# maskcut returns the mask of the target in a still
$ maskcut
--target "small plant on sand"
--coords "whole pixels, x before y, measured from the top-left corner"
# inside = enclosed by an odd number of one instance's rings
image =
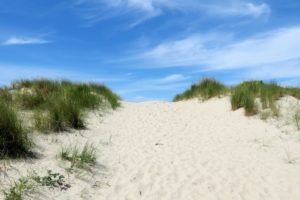
[[[33,176],[32,179],[39,184],[39,185],[49,187],[47,188],[53,189],[57,188],[61,190],[68,190],[66,189],[70,188],[70,184],[66,183],[65,178],[64,176],[59,173],[52,172],[51,170],[48,170],[46,176]]]
[[[5,157],[3,156],[13,157],[17,157],[26,155],[29,152],[32,145],[33,144],[29,136],[27,131],[23,126],[17,115],[15,110],[10,106],[6,103],[0,102],[0,154],[0,158]]]
[[[266,120],[272,116],[272,113],[269,111],[264,111],[260,112],[260,119],[265,120]]]
[[[184,100],[192,98],[199,97],[203,99],[207,99],[218,96],[224,95],[227,91],[227,87],[223,84],[216,80],[212,78],[204,78],[197,84],[192,85],[190,89],[185,91],[184,93],[176,95],[174,99],[174,101],[177,101]]]
[[[294,117],[293,117],[297,128],[298,128],[299,131],[300,129],[300,109],[297,109],[294,115]]]
[[[96,162],[96,149],[93,145],[86,143],[81,151],[76,146],[74,147],[63,148],[59,155],[62,160],[66,160],[71,162],[71,169],[75,167],[79,168],[83,168],[86,166],[90,165],[94,165]]]
[[[34,185],[31,180],[27,177],[23,177],[18,180],[18,181],[14,183],[15,184],[8,189],[9,190],[4,191],[5,200],[23,200],[25,195],[34,189]]]
[[[45,176],[39,176],[35,174],[31,176],[26,176],[21,178],[16,182],[8,189],[3,191],[5,198],[5,200],[23,200],[25,196],[34,193],[35,190],[40,186],[47,187],[50,189],[55,189],[66,190],[71,187],[70,184],[66,183],[65,178],[64,176],[59,173],[55,173],[50,170],[48,170],[48,174]]]

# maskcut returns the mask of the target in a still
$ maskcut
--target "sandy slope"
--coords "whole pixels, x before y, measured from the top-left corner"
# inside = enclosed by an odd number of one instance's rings
[[[248,199],[252,200],[269,199],[296,200],[300,199],[300,160],[290,164],[288,158],[300,157],[300,149],[299,132],[284,132],[275,126],[264,122],[259,119],[244,117],[242,110],[234,112],[230,111],[229,98],[222,98],[200,103],[196,101],[173,103],[156,102],[130,103],[124,102],[121,109],[108,115],[100,122],[100,116],[91,115],[90,129],[75,135],[65,134],[58,136],[43,136],[38,138],[41,150],[42,158],[28,162],[21,161],[12,163],[7,171],[8,176],[15,178],[33,169],[41,173],[49,168],[66,174],[64,168],[66,164],[56,158],[57,153],[62,145],[73,143],[83,144],[86,140],[98,145],[98,165],[88,171],[80,171],[69,174],[68,181],[73,185],[69,191],[63,192],[43,190],[44,196],[39,199],[98,199],[121,200],[138,200],[142,199],[153,200],[207,200],[211,199],[230,200]],[[2,182],[7,183],[7,179],[1,175]]]

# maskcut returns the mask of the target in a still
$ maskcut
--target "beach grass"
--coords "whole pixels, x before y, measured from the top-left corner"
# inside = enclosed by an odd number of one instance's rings
[[[18,117],[16,110],[13,108],[8,104],[0,101],[0,154],[0,158],[7,157],[17,157],[24,156],[28,153],[29,153],[33,143],[31,137],[29,137],[28,132]]]
[[[190,89],[187,90],[182,93],[175,96],[173,101],[177,101],[186,100],[194,98],[201,98],[205,100],[217,96],[221,96],[226,94],[230,94],[231,106],[232,110],[236,110],[240,108],[245,108],[245,115],[250,116],[257,114],[259,111],[258,102],[263,110],[269,109],[272,114],[272,116],[277,117],[280,115],[280,110],[276,102],[278,100],[282,97],[286,95],[292,96],[300,100],[300,88],[294,87],[283,87],[279,85],[275,82],[266,83],[260,80],[245,81],[235,86],[230,88],[226,86],[220,82],[212,78],[204,78],[197,84],[193,84]],[[264,114],[261,118],[267,118]]]
[[[82,129],[86,128],[87,114],[91,111],[101,109],[115,109],[120,106],[120,102],[121,98],[104,85],[95,83],[84,83],[65,80],[36,79],[34,80],[21,80],[13,82],[10,86],[0,88],[0,158],[7,157],[18,157],[24,154],[28,153],[33,143],[31,138],[28,134],[35,130],[46,133],[55,132],[68,131],[72,129]],[[24,112],[29,113],[29,118],[25,121],[32,126],[24,126],[19,119],[19,112]]]
[[[59,156],[62,160],[66,160],[71,162],[71,168],[75,167],[79,168],[83,168],[86,166],[90,166],[95,164],[96,162],[96,149],[94,145],[88,143],[87,142],[81,150],[76,146],[70,146],[66,148],[62,148],[61,152],[60,152]]]
[[[187,90],[181,94],[176,95],[174,99],[174,101],[178,101],[185,100],[193,98],[201,98],[205,100],[214,97],[223,95],[227,92],[227,88],[225,85],[218,81],[212,78],[204,78],[197,84],[193,84],[190,89]]]
[[[65,131],[71,128],[76,129],[81,129],[85,128],[86,112],[109,106],[110,108],[115,109],[120,106],[120,102],[121,98],[104,85],[93,83],[72,82],[67,80],[60,80],[37,79],[35,80],[21,80],[13,82],[11,86],[0,90],[0,99],[4,99],[6,102],[10,102],[19,109],[33,111],[34,113],[33,122],[34,120],[35,129],[45,132],[55,131],[56,132]],[[8,91],[12,91],[15,97],[13,98],[11,93]]]

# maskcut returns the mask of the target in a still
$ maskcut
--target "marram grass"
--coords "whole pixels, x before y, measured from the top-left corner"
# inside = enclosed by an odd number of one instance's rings
[[[277,100],[285,95],[289,95],[294,97],[300,99],[300,88],[290,87],[283,87],[278,85],[274,82],[268,83],[261,81],[245,81],[229,89],[225,85],[218,81],[212,78],[204,78],[197,84],[192,85],[190,89],[187,90],[182,93],[175,96],[173,101],[179,101],[194,98],[208,99],[217,96],[221,96],[225,94],[230,94],[231,106],[232,110],[236,110],[240,108],[245,108],[245,115],[249,116],[254,115],[258,113],[258,108],[257,101],[259,101],[262,106],[262,109],[270,109],[273,116],[277,117],[280,115],[278,106],[276,104]]]
[[[175,96],[174,101],[178,101],[185,100],[198,97],[196,98],[208,99],[213,97],[218,96],[224,95],[227,91],[227,87],[223,84],[216,80],[212,78],[204,78],[197,84],[195,84],[191,86],[191,88],[182,93]]]
[[[0,154],[0,158],[7,157],[5,156],[14,157],[18,157],[23,156],[30,152],[33,143],[31,139],[31,137],[29,137],[28,132],[24,127],[22,123],[19,119],[17,115],[17,113],[11,106],[6,103],[0,101]]]

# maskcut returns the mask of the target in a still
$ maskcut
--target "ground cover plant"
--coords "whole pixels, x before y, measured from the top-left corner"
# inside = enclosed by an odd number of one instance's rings
[[[46,187],[50,189],[55,189],[66,190],[72,186],[65,181],[65,177],[59,173],[53,172],[51,170],[47,170],[47,175],[44,176],[40,176],[36,174],[29,176],[22,177],[17,181],[8,189],[3,191],[5,199],[6,200],[23,200],[25,196],[34,193],[37,189],[39,187]]]

